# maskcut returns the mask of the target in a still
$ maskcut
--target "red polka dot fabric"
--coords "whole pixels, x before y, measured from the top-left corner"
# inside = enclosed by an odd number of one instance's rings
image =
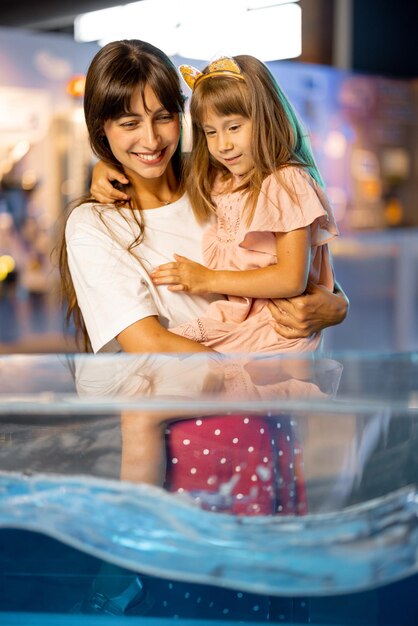
[[[233,415],[198,418],[172,424],[167,439],[168,461],[166,487],[171,492],[186,493],[207,510],[242,515],[303,515],[308,511],[301,450],[294,423],[289,416],[268,417]]]

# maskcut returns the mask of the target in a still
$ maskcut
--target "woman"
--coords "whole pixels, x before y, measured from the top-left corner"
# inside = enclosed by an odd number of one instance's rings
[[[169,332],[169,328],[199,316],[207,307],[208,297],[171,293],[164,287],[155,287],[148,275],[155,267],[171,260],[175,251],[201,263],[201,239],[204,227],[197,224],[183,190],[180,136],[180,123],[183,99],[176,70],[164,53],[147,43],[134,40],[109,43],[95,56],[87,76],[84,108],[92,149],[101,160],[118,170],[120,179],[129,181],[126,188],[130,200],[123,200],[120,192],[114,191],[115,205],[98,205],[91,196],[72,211],[67,221],[65,237],[61,245],[60,263],[64,292],[68,302],[68,318],[73,317],[78,331],[83,334],[85,347],[90,341],[93,351],[164,352],[196,352],[209,350],[198,343]],[[347,313],[348,303],[343,293],[332,294],[324,289],[312,288],[305,295],[292,300],[281,300],[271,306],[278,324],[278,332],[286,337],[306,336],[329,325],[341,322]],[[102,199],[100,192],[95,191],[98,201]]]
[[[99,158],[118,169],[127,181],[128,200],[119,200],[112,204],[99,204],[91,198],[75,207],[67,221],[64,240],[61,245],[61,270],[68,303],[68,318],[73,316],[78,330],[83,334],[85,346],[91,345],[94,352],[179,353],[213,352],[210,348],[191,339],[170,332],[170,328],[198,317],[206,311],[210,297],[178,293],[154,285],[150,276],[155,267],[171,260],[176,251],[201,263],[201,242],[204,226],[197,223],[183,189],[180,135],[180,119],[183,103],[178,74],[170,61],[162,51],[145,42],[132,40],[109,43],[96,54],[87,73],[84,105],[86,121],[92,148]],[[276,315],[281,325],[291,311],[301,311],[306,334],[327,325],[319,318],[329,302],[331,323],[341,322],[341,312],[346,313],[347,304],[344,294],[336,295],[317,287],[313,293],[302,296],[295,301],[279,301]],[[183,456],[184,447],[181,443],[177,451],[175,433],[187,428],[192,434],[194,421],[173,426],[170,440],[172,456]],[[288,335],[300,332],[293,321],[285,323]],[[172,475],[182,476],[181,463],[175,468],[168,465]],[[260,442],[260,451],[272,443],[265,430],[266,441]],[[195,443],[195,436],[188,436],[190,451]],[[161,425],[154,423],[159,439]],[[154,424],[150,424],[150,441]]]

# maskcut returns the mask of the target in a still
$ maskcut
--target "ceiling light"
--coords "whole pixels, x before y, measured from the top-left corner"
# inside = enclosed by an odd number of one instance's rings
[[[177,55],[190,59],[209,60],[218,54],[250,54],[264,61],[298,57],[301,53],[301,28],[302,16],[301,9],[295,0],[288,1],[274,0],[211,0],[210,8],[204,3],[193,0],[143,0],[138,2],[84,14],[77,16],[74,27],[76,41],[98,41],[105,42],[127,38],[141,39],[161,48],[170,56]]]

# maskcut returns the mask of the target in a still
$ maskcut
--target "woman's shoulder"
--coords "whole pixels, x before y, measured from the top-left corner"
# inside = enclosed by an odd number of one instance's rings
[[[112,204],[102,204],[92,198],[81,202],[74,207],[71,212],[71,215],[75,214],[80,217],[84,217],[87,219],[91,216],[97,215],[104,212],[109,211],[114,211],[116,207]]]
[[[117,213],[114,206],[101,204],[93,200],[89,200],[79,204],[72,209],[68,217],[66,224],[66,237],[72,236],[87,228],[96,228],[103,229],[103,215],[112,211]]]

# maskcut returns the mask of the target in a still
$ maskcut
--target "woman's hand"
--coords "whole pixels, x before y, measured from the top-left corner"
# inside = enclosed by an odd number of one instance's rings
[[[338,293],[334,293],[325,287],[309,283],[304,294],[290,299],[277,299],[269,302],[269,309],[275,321],[274,328],[284,338],[291,339],[307,337],[328,327],[341,323],[347,315],[349,307],[349,301],[342,289],[337,285]]]
[[[128,184],[129,180],[120,172],[116,169],[111,167],[102,161],[98,161],[93,168],[90,192],[93,197],[101,203],[108,204],[117,201],[129,200],[129,196],[125,193],[115,188],[112,183],[116,181],[124,185]]]
[[[202,265],[182,256],[174,254],[176,261],[161,265],[154,270],[151,275],[154,284],[159,285],[168,285],[169,291],[185,291],[192,294],[199,294],[211,292],[210,281],[214,271],[207,268]]]

